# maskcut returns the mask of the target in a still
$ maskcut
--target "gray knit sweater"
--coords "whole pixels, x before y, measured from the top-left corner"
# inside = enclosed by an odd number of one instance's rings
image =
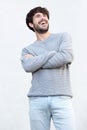
[[[71,42],[72,42],[70,34],[69,34],[66,32],[62,33],[51,34],[49,37],[42,41],[36,41],[28,46],[24,48],[23,48],[22,52],[21,61],[23,67],[26,72],[31,72],[32,74],[31,88],[29,90],[28,96],[48,96],[61,95],[68,96],[72,97],[72,92],[70,84],[70,75],[69,68],[71,63],[73,59],[72,48]],[[32,54],[34,57],[26,59],[26,58],[23,56],[27,54]]]

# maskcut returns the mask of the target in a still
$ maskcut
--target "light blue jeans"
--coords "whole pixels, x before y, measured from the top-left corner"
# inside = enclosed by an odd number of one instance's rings
[[[57,130],[75,130],[74,120],[72,104],[72,98],[71,98],[67,96],[49,96],[45,97],[29,97],[29,110],[30,124],[31,130],[50,130],[50,124],[52,118],[53,122],[53,123],[56,129]]]

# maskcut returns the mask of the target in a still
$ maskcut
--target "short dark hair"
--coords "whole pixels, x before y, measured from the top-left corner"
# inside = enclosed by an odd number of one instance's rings
[[[33,28],[29,26],[29,23],[33,23],[33,17],[36,13],[40,13],[39,12],[47,15],[47,16],[49,20],[49,12],[46,8],[38,6],[39,7],[36,7],[32,9],[27,13],[26,18],[26,23],[29,28],[33,31],[35,32]]]

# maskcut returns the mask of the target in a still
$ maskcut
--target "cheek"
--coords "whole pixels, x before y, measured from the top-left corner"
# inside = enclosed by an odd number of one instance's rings
[[[37,25],[39,21],[38,20],[34,20],[33,23],[35,25]]]

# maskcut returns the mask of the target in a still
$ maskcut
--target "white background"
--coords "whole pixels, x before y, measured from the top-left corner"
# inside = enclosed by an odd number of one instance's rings
[[[73,98],[73,107],[75,112],[76,120],[77,130],[87,130],[87,75],[87,35],[87,8],[86,10],[87,5],[87,1],[85,0],[31,0],[0,0],[0,130],[30,130],[29,120],[28,113],[28,102],[27,93],[31,84],[31,74],[25,73],[21,65],[20,58],[22,48],[32,43],[35,39],[36,38],[34,33],[28,29],[25,23],[25,19],[26,15],[31,8],[38,6],[42,6],[47,8],[50,12],[50,32],[68,32],[71,34],[73,42],[74,60],[71,66],[71,81],[73,92],[74,97]],[[52,130],[56,130],[55,129],[52,122],[51,128]]]

